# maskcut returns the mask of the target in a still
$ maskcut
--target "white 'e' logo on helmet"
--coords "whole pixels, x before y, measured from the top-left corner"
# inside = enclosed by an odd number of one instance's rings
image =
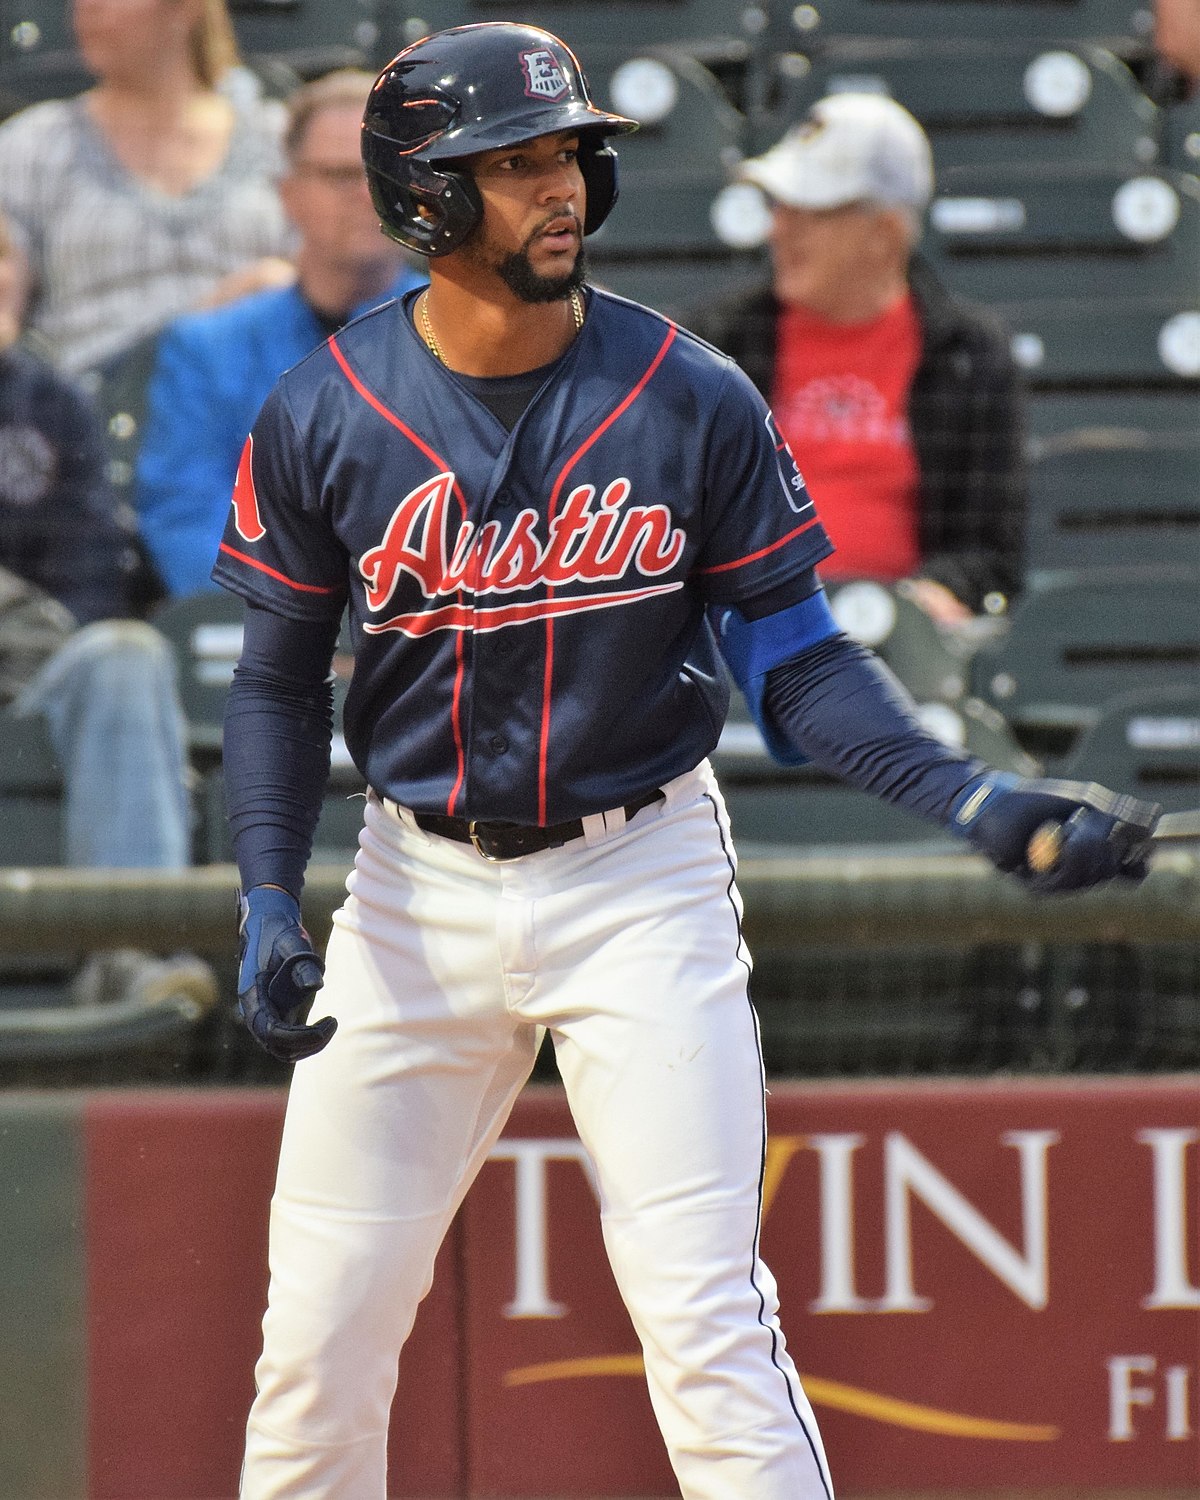
[[[547,49],[538,49],[520,53],[520,59],[526,82],[525,93],[531,97],[556,100],[569,90],[569,83],[553,53]]]

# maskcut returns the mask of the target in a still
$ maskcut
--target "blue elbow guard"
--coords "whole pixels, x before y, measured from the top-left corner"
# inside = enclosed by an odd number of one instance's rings
[[[709,619],[724,658],[773,759],[784,765],[802,765],[808,759],[766,719],[764,707],[765,679],[770,670],[840,631],[822,588],[790,607],[754,620],[746,620],[735,607],[716,607],[709,610]]]

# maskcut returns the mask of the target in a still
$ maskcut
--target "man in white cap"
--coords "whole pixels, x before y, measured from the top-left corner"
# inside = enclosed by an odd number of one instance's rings
[[[934,184],[931,146],[916,119],[892,99],[875,93],[830,94],[762,156],[743,161],[738,175],[762,189],[772,208],[771,279],[697,312],[686,324],[738,360],[771,404],[785,439],[796,455],[838,551],[821,573],[827,579],[852,576],[899,582],[939,622],[952,626],[982,612],[1001,612],[1019,587],[1026,489],[1022,400],[1006,334],[986,314],[948,294],[916,251]]]

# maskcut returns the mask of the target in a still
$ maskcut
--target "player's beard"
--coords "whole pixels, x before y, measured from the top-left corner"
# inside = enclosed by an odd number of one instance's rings
[[[545,226],[540,226],[528,238],[520,250],[503,255],[497,254],[484,239],[480,226],[464,246],[476,259],[500,276],[511,292],[522,301],[532,304],[548,303],[565,299],[584,284],[587,269],[582,237],[582,225],[576,220],[579,230],[578,251],[569,273],[551,277],[539,275],[534,269],[528,253]],[[554,218],[564,217],[560,212]]]
[[[586,262],[584,249],[581,242],[571,270],[567,275],[551,277],[542,276],[534,271],[526,249],[512,253],[496,267],[497,272],[511,291],[524,302],[534,304],[563,300],[583,285],[586,275]]]

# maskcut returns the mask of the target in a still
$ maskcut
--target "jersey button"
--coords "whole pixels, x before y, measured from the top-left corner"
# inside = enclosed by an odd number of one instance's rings
[[[489,741],[489,747],[492,753],[497,756],[505,754],[509,747],[509,743],[506,737],[500,734],[494,734]]]

